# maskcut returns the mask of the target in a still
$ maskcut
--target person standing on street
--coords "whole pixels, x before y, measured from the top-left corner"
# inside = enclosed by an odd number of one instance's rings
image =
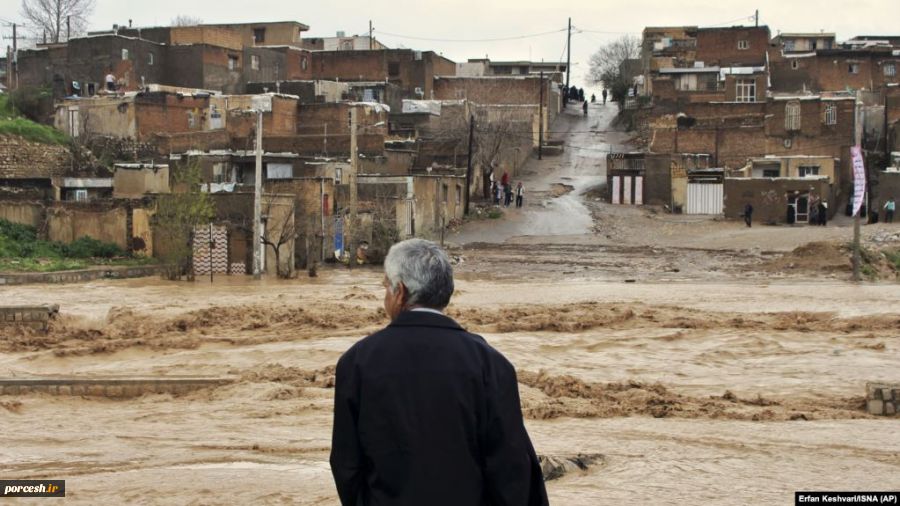
[[[604,88],[602,91],[603,105],[606,105],[608,92],[607,89]]]
[[[393,245],[384,261],[384,309],[391,321],[387,327],[357,342],[338,360],[335,376],[333,429],[330,465],[342,506],[397,505],[462,506],[547,506],[548,501],[540,464],[523,422],[515,367],[480,336],[469,333],[444,313],[454,291],[453,271],[448,256],[437,244],[421,239],[410,239]]]
[[[512,196],[513,192],[511,184],[507,184],[504,189],[505,191],[505,197],[504,206],[508,208],[510,205],[512,200]]]
[[[588,103],[589,102],[585,101],[583,103],[583,112],[586,117],[588,113]]]
[[[523,204],[524,190],[523,183],[519,182],[516,188],[516,208],[521,208]]]
[[[744,208],[744,220],[747,227],[752,227],[752,219],[753,207],[748,201]]]
[[[892,223],[895,211],[896,205],[895,200],[892,196],[884,205],[885,215],[885,223]]]
[[[818,224],[821,226],[827,226],[827,212],[828,208],[827,204],[824,200],[820,200],[818,206]]]

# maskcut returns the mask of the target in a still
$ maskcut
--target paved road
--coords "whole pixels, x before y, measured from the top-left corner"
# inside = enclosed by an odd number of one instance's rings
[[[624,132],[612,130],[610,124],[617,114],[617,107],[611,103],[605,106],[597,104],[592,106],[587,117],[583,116],[580,107],[571,106],[558,117],[551,129],[550,138],[561,140],[566,144],[562,156],[545,156],[542,161],[533,156],[512,178],[514,183],[522,181],[526,187],[525,205],[521,210],[511,207],[504,210],[504,217],[496,220],[486,220],[467,223],[461,231],[448,237],[449,242],[457,244],[476,242],[502,243],[514,238],[529,241],[535,237],[588,236],[593,234],[593,221],[590,210],[584,204],[584,193],[606,181],[606,154],[612,150],[621,150],[628,136]],[[558,195],[565,190],[559,185],[568,185],[572,191]]]

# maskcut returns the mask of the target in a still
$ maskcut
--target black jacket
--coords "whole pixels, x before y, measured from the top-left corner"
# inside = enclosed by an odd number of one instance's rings
[[[547,505],[541,469],[523,423],[514,366],[480,337],[466,332],[449,317],[429,312],[410,311],[402,313],[386,328],[359,341],[342,356],[337,364],[331,467],[343,506],[397,505],[510,506]]]

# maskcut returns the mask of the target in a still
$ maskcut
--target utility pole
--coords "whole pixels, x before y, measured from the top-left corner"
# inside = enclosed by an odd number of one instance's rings
[[[542,160],[542,153],[544,125],[544,115],[543,111],[544,101],[544,74],[542,70],[540,73],[540,89],[539,112],[539,135],[538,158],[540,160]]]
[[[860,271],[861,267],[860,250],[860,237],[861,233],[860,229],[861,223],[860,212],[854,212],[853,249],[852,265],[853,267],[853,281],[861,281]],[[863,120],[864,118],[860,104],[859,96],[855,103],[855,144],[857,149],[861,149],[861,144],[863,129]],[[856,211],[856,198],[855,194],[856,186],[854,186],[854,194],[851,210]]]
[[[884,127],[883,125],[884,155],[885,167],[891,166],[890,154],[889,139],[888,106],[888,101],[887,88],[883,88],[884,102]]]
[[[351,146],[350,144],[351,158],[350,175],[349,179],[350,187],[350,213],[349,230],[346,234],[350,251],[350,257],[347,265],[351,268],[356,265],[356,242],[353,238],[357,232],[357,219],[358,195],[357,174],[358,168],[357,135],[357,108],[351,105],[350,112]]]
[[[371,50],[375,49],[374,46],[373,27],[372,22],[373,21],[369,20],[369,49]]]
[[[760,10],[756,9],[754,19],[755,17],[755,26],[758,27],[759,25],[759,11]]]
[[[567,43],[566,45],[567,49],[567,53],[566,88],[569,89],[570,87],[570,81],[571,59],[571,18],[568,18],[568,28]]]
[[[66,17],[66,30],[67,28],[66,37],[66,41],[70,40],[71,26],[70,21],[70,17],[68,14]]]
[[[12,86],[8,89],[18,89],[18,77],[17,54],[17,25],[14,23],[12,27],[13,31],[13,37],[12,56],[13,60],[12,69],[15,75],[10,78],[10,83]]]
[[[474,115],[470,115],[469,129],[468,148],[467,162],[466,183],[464,214],[469,215],[470,188],[471,184],[472,164],[473,139],[474,131]]]
[[[328,156],[328,151],[327,144],[328,134],[327,123],[325,123],[324,126],[323,147],[323,153],[325,158],[329,157]]]
[[[253,271],[254,279],[260,280],[263,268],[262,263],[261,239],[263,234],[261,220],[262,167],[262,138],[263,112],[261,108],[256,111],[257,117],[256,138],[255,177],[254,200],[253,247]]]

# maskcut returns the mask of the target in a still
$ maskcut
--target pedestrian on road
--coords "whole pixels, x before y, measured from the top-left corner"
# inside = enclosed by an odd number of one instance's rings
[[[446,253],[436,244],[417,238],[394,244],[384,261],[384,308],[391,321],[387,327],[355,343],[336,363],[333,430],[330,463],[341,505],[489,505],[546,506],[548,502],[541,467],[524,425],[515,367],[480,336],[469,333],[443,313],[454,291],[452,266]]]
[[[503,185],[497,185],[495,190],[494,199],[494,204],[499,206],[502,197],[503,191]]]
[[[895,211],[896,205],[895,200],[892,196],[884,205],[885,215],[885,223],[892,223]]]
[[[524,190],[523,183],[519,182],[516,188],[516,208],[521,208],[523,204]]]
[[[602,91],[602,97],[604,106],[605,105],[607,101],[607,97],[608,93],[607,89],[604,88]]]
[[[596,97],[593,93],[591,96],[591,103],[595,103],[596,101]]]
[[[588,113],[588,103],[589,102],[585,101],[583,103],[583,112],[586,117]]]
[[[747,227],[752,227],[752,219],[753,207],[748,201],[744,208],[744,220]]]
[[[827,226],[827,212],[828,208],[827,206],[827,202],[820,200],[818,207],[818,225],[823,226]]]
[[[512,186],[508,184],[508,185],[505,186],[505,202],[504,206],[508,208],[510,206],[512,199],[513,189],[512,191]]]

